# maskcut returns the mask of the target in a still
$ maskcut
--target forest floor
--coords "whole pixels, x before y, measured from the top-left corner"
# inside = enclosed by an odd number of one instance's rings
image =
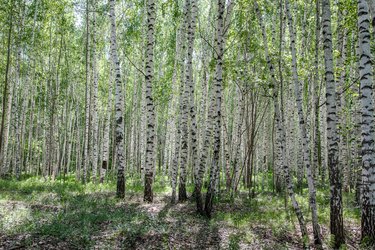
[[[246,193],[232,201],[223,194],[215,203],[213,216],[211,220],[196,214],[194,201],[170,205],[170,189],[157,181],[154,186],[154,204],[143,204],[141,185],[127,182],[126,198],[122,200],[115,198],[115,182],[97,185],[90,183],[85,186],[74,181],[73,177],[66,181],[47,181],[33,177],[17,182],[13,180],[0,180],[0,249],[303,249],[297,222],[289,201],[285,209],[285,199],[283,195],[276,195],[269,191],[259,192],[251,199],[246,198]],[[360,249],[359,242],[360,227],[359,218],[359,209],[352,204],[353,194],[347,194],[344,198],[344,219],[346,239],[345,249]],[[324,239],[324,248],[329,250],[329,197],[328,188],[322,188],[317,191],[319,217]],[[308,223],[309,235],[312,235],[307,202],[307,190],[303,189],[304,195],[297,197],[304,211],[305,218]]]

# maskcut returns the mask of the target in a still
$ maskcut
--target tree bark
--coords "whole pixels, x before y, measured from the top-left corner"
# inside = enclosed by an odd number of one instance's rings
[[[89,47],[89,0],[86,0],[86,66],[85,64],[86,70],[86,76],[85,109],[85,126],[84,139],[83,160],[83,182],[86,183],[87,181],[87,170],[89,162],[89,137],[90,111],[90,100],[89,69],[89,60],[90,56]]]
[[[339,248],[344,242],[343,221],[342,198],[341,189],[340,170],[338,162],[338,141],[339,139],[337,131],[336,92],[334,74],[332,50],[331,14],[330,7],[330,0],[322,0],[322,12],[323,34],[324,57],[325,65],[326,95],[327,119],[327,137],[328,159],[328,163],[331,195],[330,198],[330,226],[331,234],[334,235],[334,244],[335,248]]]
[[[314,181],[312,174],[310,160],[310,156],[309,139],[307,133],[305,118],[303,111],[303,103],[301,90],[298,76],[297,65],[295,38],[295,36],[292,17],[289,6],[289,2],[290,1],[286,0],[285,3],[289,29],[290,39],[291,44],[290,46],[292,57],[292,67],[295,95],[296,100],[300,131],[300,135],[302,139],[302,145],[304,165],[305,165],[309,192],[309,204],[311,208],[313,229],[314,237],[314,243],[318,246],[322,244],[320,232],[320,228],[318,222],[317,208],[316,199],[316,193]]]
[[[278,83],[275,76],[275,70],[269,54],[267,36],[263,22],[263,18],[259,9],[258,2],[254,1],[255,7],[259,21],[261,27],[266,60],[271,76],[273,87],[273,96],[274,104],[275,118],[277,129],[276,133],[277,151],[277,161],[283,169],[287,187],[288,195],[290,196],[295,213],[299,222],[300,228],[302,235],[304,241],[308,239],[306,226],[301,209],[296,199],[293,187],[293,182],[291,177],[290,172],[289,166],[285,163],[286,151],[286,138],[285,127],[284,122],[281,115],[279,103],[278,98],[279,88]],[[308,242],[304,242],[305,245],[308,245]]]
[[[7,154],[9,131],[9,126],[12,100],[13,96],[13,88],[12,84],[13,83],[9,84],[9,74],[11,62],[11,46],[12,40],[13,18],[13,4],[12,4],[9,16],[9,26],[7,44],[7,57],[5,73],[5,77],[3,95],[3,99],[2,116],[0,132],[0,159],[1,169],[0,174],[2,175],[7,173],[8,166],[7,165]]]
[[[144,202],[153,202],[153,193],[152,188],[154,171],[155,145],[155,118],[154,103],[152,93],[152,88],[154,72],[154,64],[153,60],[154,54],[154,44],[155,40],[154,35],[156,12],[156,7],[155,0],[148,0],[147,9],[147,28],[148,26],[147,35],[146,60],[145,72],[146,92],[147,120],[146,145],[145,173]]]
[[[365,0],[358,0],[358,18],[359,40],[359,47],[360,55],[359,59],[360,83],[360,90],[362,121],[362,172],[361,195],[361,203],[362,207],[361,220],[361,232],[362,240],[366,243],[375,243],[375,151],[374,147],[375,129],[374,109],[373,90],[373,80],[370,43],[370,40],[368,6]]]
[[[116,0],[110,0],[110,12],[111,34],[111,45],[112,65],[114,70],[115,84],[115,125],[116,123],[115,132],[115,145],[117,173],[117,191],[116,195],[120,198],[124,198],[125,194],[125,173],[124,175],[125,168],[124,145],[124,133],[123,129],[124,125],[123,112],[124,105],[123,100],[120,67],[117,51],[116,28],[115,1]]]
[[[221,106],[222,92],[223,70],[224,42],[224,20],[225,4],[224,0],[217,0],[217,4],[218,8],[216,29],[215,40],[215,51],[214,53],[216,62],[215,75],[213,90],[212,97],[213,95],[212,104],[214,113],[212,118],[213,134],[213,154],[212,163],[210,171],[209,183],[206,195],[205,204],[205,210],[206,216],[210,218],[212,212],[214,195],[215,185],[218,177],[220,144],[221,144]]]
[[[91,157],[92,167],[92,180],[95,184],[97,176],[98,160],[98,77],[97,64],[96,41],[96,12],[95,14],[96,8],[96,0],[93,3],[93,40],[92,51],[93,55],[92,56],[93,78],[92,103],[91,102],[92,108],[92,153]]]

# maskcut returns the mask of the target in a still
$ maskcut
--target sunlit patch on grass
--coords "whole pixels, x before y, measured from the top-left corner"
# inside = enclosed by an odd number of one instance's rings
[[[33,220],[31,209],[24,204],[16,202],[7,203],[2,201],[1,203],[0,201],[0,231],[10,234],[18,233],[22,228],[23,227],[31,221]]]
[[[252,197],[248,197],[248,190],[240,189],[239,194],[233,197],[228,193],[223,192],[215,199],[213,216],[211,220],[197,214],[194,201],[189,201],[173,205],[169,204],[171,190],[168,181],[157,176],[154,185],[154,204],[143,203],[143,183],[139,180],[128,178],[126,184],[126,195],[124,200],[115,197],[116,181],[110,180],[103,184],[95,183],[84,184],[76,182],[74,174],[54,181],[33,177],[21,181],[9,180],[0,180],[0,212],[1,232],[9,237],[30,235],[30,237],[23,237],[33,245],[33,237],[41,237],[49,242],[56,241],[77,248],[81,247],[106,248],[110,246],[120,248],[131,249],[141,246],[155,246],[161,249],[170,248],[174,246],[187,247],[213,246],[213,248],[234,249],[278,249],[297,248],[301,246],[300,234],[297,220],[289,198],[284,193],[278,194],[272,193],[266,185],[263,192],[258,188]],[[358,228],[360,217],[359,208],[355,206],[353,194],[343,193],[345,230],[351,238],[358,238]],[[328,242],[329,214],[329,190],[320,187],[317,192],[318,217],[325,236],[324,242]],[[311,234],[311,214],[308,202],[308,189],[304,187],[301,194],[296,195]],[[191,183],[186,189],[191,192],[194,187]],[[13,210],[12,204],[17,204]],[[30,244],[25,241],[23,245]]]

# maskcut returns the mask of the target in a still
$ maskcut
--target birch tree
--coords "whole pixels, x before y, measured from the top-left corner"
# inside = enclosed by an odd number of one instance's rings
[[[304,165],[306,169],[308,186],[309,192],[309,204],[311,208],[313,228],[314,234],[314,243],[317,245],[321,245],[320,226],[319,228],[318,220],[316,198],[316,191],[311,169],[310,155],[309,140],[307,133],[305,117],[303,110],[302,96],[298,74],[297,65],[296,44],[295,31],[293,25],[293,21],[289,5],[289,1],[285,0],[285,5],[288,22],[290,39],[290,46],[292,57],[292,70],[294,85],[294,92],[296,100],[300,131],[300,135],[302,139],[303,155]]]
[[[191,129],[190,128],[191,146],[192,170],[195,172],[198,161],[198,156],[197,149],[198,145],[197,130],[196,114],[195,97],[195,90],[193,68],[193,57],[195,36],[196,22],[198,11],[198,0],[191,0],[190,19],[188,34],[188,46],[186,76],[186,80],[188,84],[189,90],[189,109]]]
[[[103,146],[103,152],[102,163],[100,175],[100,182],[103,183],[106,172],[109,167],[110,139],[110,129],[112,109],[113,108],[112,103],[112,86],[114,82],[113,79],[114,72],[113,71],[113,66],[110,62],[110,74],[109,78],[108,97],[107,106],[106,111],[107,113],[105,117],[104,125]]]
[[[7,57],[6,62],[5,77],[3,95],[2,115],[0,135],[0,165],[1,163],[0,175],[6,174],[8,169],[7,162],[7,157],[8,147],[10,119],[12,103],[13,93],[13,85],[9,80],[11,60],[11,48],[12,40],[13,18],[13,5],[12,3],[11,8],[9,15],[9,27],[7,41]]]
[[[96,12],[95,14],[96,8],[96,1],[94,1],[93,6],[93,43],[92,47],[93,55],[92,54],[93,60],[92,64],[93,70],[93,84],[92,89],[93,87],[92,94],[93,94],[92,99],[92,156],[91,154],[92,160],[92,180],[95,184],[97,176],[98,158],[98,140],[97,142],[98,136],[98,80],[97,61],[96,42],[97,44],[96,31]]]
[[[221,140],[221,102],[222,94],[223,68],[224,44],[224,22],[225,2],[222,0],[217,0],[217,11],[215,41],[215,51],[214,53],[216,62],[214,83],[212,95],[211,104],[213,107],[212,123],[213,129],[213,153],[209,179],[209,183],[206,195],[205,204],[205,212],[208,217],[211,217],[214,195],[214,191],[216,183],[218,177],[219,167],[219,156]]]
[[[115,85],[115,125],[116,123],[115,132],[115,144],[117,171],[117,197],[124,198],[125,194],[125,176],[124,172],[125,168],[124,145],[124,135],[123,126],[124,122],[123,115],[123,111],[124,103],[123,105],[122,85],[121,80],[120,65],[117,52],[116,27],[115,0],[109,0],[110,8],[111,37],[110,47],[111,47],[112,62],[112,66],[114,71]]]
[[[89,162],[89,137],[90,133],[89,129],[90,119],[90,100],[89,67],[89,60],[90,56],[89,47],[89,0],[86,0],[86,56],[86,63],[85,67],[86,73],[86,82],[85,103],[85,132],[84,136],[83,169],[83,182],[86,183],[87,179],[87,170]]]
[[[263,42],[265,52],[265,56],[271,76],[272,81],[273,85],[273,99],[274,103],[275,117],[277,129],[276,135],[277,151],[277,159],[280,165],[275,167],[282,167],[284,171],[288,194],[291,199],[293,208],[299,221],[300,229],[305,242],[307,238],[307,230],[303,215],[300,207],[296,199],[289,167],[285,162],[286,152],[286,135],[284,121],[281,116],[281,115],[278,97],[279,91],[278,92],[279,87],[276,79],[275,72],[275,68],[269,55],[267,36],[265,28],[263,22],[263,18],[260,11],[257,1],[254,1],[255,9],[258,17],[262,32]],[[304,242],[305,246],[309,243]]]
[[[330,226],[331,234],[334,235],[335,247],[339,248],[344,242],[343,222],[342,199],[341,188],[340,171],[338,163],[338,142],[337,123],[336,100],[336,90],[335,85],[333,64],[332,47],[331,17],[330,4],[330,0],[322,0],[323,45],[324,49],[325,72],[326,90],[327,123],[327,137],[328,159],[328,164],[331,196],[330,197]]]
[[[361,203],[362,207],[361,218],[361,230],[362,240],[366,240],[373,243],[375,242],[375,153],[374,146],[375,130],[374,111],[373,88],[373,80],[370,43],[369,20],[369,9],[365,0],[358,0],[358,18],[359,40],[359,51],[360,91],[362,121],[361,125],[362,131],[362,171],[361,194]]]
[[[146,143],[145,175],[144,198],[145,202],[153,202],[153,196],[152,185],[154,176],[155,142],[155,111],[152,93],[152,88],[154,72],[154,61],[153,63],[154,47],[155,38],[154,35],[155,30],[156,7],[155,0],[147,0],[147,25],[146,54],[145,71],[146,93],[147,120]]]

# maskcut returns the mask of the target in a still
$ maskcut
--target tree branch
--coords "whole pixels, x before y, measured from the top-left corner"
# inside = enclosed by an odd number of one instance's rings
[[[358,82],[359,78],[358,76],[353,82],[342,91],[339,93],[335,93],[339,96],[340,96],[346,92],[346,91],[350,89],[350,87],[354,85],[354,84]],[[325,101],[317,108],[321,108],[322,106],[326,104],[326,99]]]
[[[127,53],[124,53],[125,58],[131,63],[133,67],[146,77],[146,74],[134,64],[130,58],[125,54]]]

